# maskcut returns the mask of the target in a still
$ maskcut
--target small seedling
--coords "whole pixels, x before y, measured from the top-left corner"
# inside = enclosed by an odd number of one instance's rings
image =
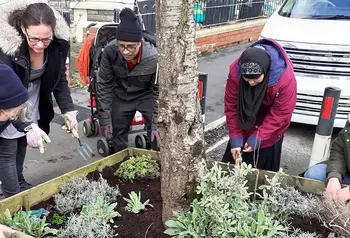
[[[152,178],[159,177],[160,173],[159,170],[159,166],[156,160],[157,159],[152,158],[151,155],[143,155],[141,156],[131,157],[126,161],[122,163],[116,172],[115,175],[123,180],[131,180],[131,181],[137,178],[145,178],[143,177]]]
[[[64,216],[60,216],[58,213],[54,212],[52,217],[51,224],[61,225],[62,224],[66,221],[66,216],[62,215]]]
[[[94,217],[113,223],[113,218],[119,216],[121,216],[118,212],[114,211],[114,210],[118,203],[114,203],[110,204],[106,202],[105,201],[103,195],[98,195],[96,203],[91,204],[83,207],[81,213],[81,215],[85,216],[90,215],[94,215]]]
[[[143,203],[141,201],[141,193],[139,192],[138,196],[133,190],[129,195],[130,199],[126,198],[122,198],[127,202],[127,206],[125,208],[126,210],[136,214],[143,210],[146,210],[146,206],[154,207],[153,206],[153,205],[149,203],[149,199],[147,200]]]

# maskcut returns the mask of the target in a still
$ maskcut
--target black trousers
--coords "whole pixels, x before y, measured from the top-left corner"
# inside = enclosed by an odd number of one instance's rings
[[[127,148],[128,146],[128,136],[130,128],[130,125],[135,114],[137,110],[142,114],[145,120],[145,124],[147,133],[147,137],[151,140],[151,128],[153,116],[153,106],[154,102],[152,97],[138,99],[130,101],[125,101],[118,98],[114,95],[112,107],[112,119],[113,133],[114,153],[118,152]]]
[[[269,147],[263,148],[259,150],[255,151],[255,159],[254,156],[254,152],[243,152],[242,155],[243,162],[250,164],[254,167],[254,158],[256,162],[257,160],[257,168],[260,169],[272,171],[276,172],[278,171],[280,167],[281,155],[282,150],[283,136],[280,140],[273,145]],[[233,157],[231,153],[231,147],[229,141],[225,152],[225,153],[223,157],[222,162],[234,164],[235,163]]]

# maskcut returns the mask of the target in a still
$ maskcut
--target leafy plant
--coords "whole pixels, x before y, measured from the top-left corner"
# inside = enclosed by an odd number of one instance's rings
[[[56,229],[50,228],[47,225],[46,221],[46,217],[40,218],[31,215],[31,212],[28,212],[20,211],[16,213],[12,216],[8,208],[0,219],[0,223],[10,227],[16,230],[23,232],[36,238],[41,238],[51,234],[52,235],[56,235],[58,231]]]
[[[60,216],[58,213],[54,212],[52,217],[51,224],[61,225],[62,224],[66,221],[66,216],[62,215],[64,216]]]
[[[97,197],[97,201],[94,203],[83,207],[81,213],[81,215],[85,216],[92,215],[98,219],[109,221],[113,224],[113,218],[119,216],[121,216],[118,212],[114,211],[114,210],[118,203],[114,203],[110,204],[105,202],[103,196],[102,197],[101,195]]]
[[[141,193],[139,192],[138,196],[133,190],[129,195],[130,199],[126,198],[122,198],[127,202],[127,205],[125,209],[128,211],[130,211],[133,213],[138,213],[142,210],[146,210],[146,206],[154,207],[153,206],[152,204],[149,204],[149,199],[147,200],[143,203],[141,201]]]
[[[60,186],[60,193],[56,194],[54,198],[55,200],[56,208],[60,214],[64,214],[72,212],[77,208],[81,208],[85,205],[88,205],[96,202],[98,196],[102,195],[105,201],[109,203],[117,200],[117,198],[120,194],[118,186],[114,187],[109,186],[106,180],[101,175],[99,181],[89,181],[86,177],[82,176],[78,176],[73,178],[69,181],[65,183]]]
[[[68,220],[64,228],[60,229],[57,235],[57,238],[109,238],[114,236],[113,231],[110,225],[104,220],[100,218],[96,218],[94,214],[81,215],[73,214]]]
[[[123,180],[133,180],[136,178],[142,178],[146,177],[150,178],[159,177],[160,173],[159,170],[159,166],[156,160],[157,159],[152,158],[151,155],[143,155],[141,156],[131,157],[126,161],[123,162],[118,169],[115,174],[115,175]]]
[[[197,192],[200,198],[193,201],[189,212],[174,212],[175,220],[168,220],[165,224],[168,228],[165,233],[174,237],[218,237],[257,238],[280,237],[289,237],[289,232],[290,228],[288,222],[290,218],[290,214],[297,214],[289,206],[287,210],[281,205],[275,206],[281,202],[285,202],[281,197],[287,197],[282,193],[290,191],[287,189],[280,189],[282,174],[281,170],[272,179],[267,178],[267,185],[259,187],[263,194],[256,194],[260,199],[256,200],[252,200],[252,193],[248,192],[248,185],[247,175],[255,170],[251,166],[244,163],[239,167],[226,171],[215,162],[212,168],[208,169],[204,160],[199,163]],[[292,236],[295,237],[315,237],[314,234],[307,233],[303,233],[303,236]],[[299,194],[295,201],[301,201],[303,195]],[[305,205],[305,201],[302,206],[299,205],[298,211]],[[278,196],[275,192],[283,192]]]

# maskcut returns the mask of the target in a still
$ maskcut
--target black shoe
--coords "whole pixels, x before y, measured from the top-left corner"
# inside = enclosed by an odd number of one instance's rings
[[[24,180],[19,181],[20,189],[21,192],[26,190],[32,188],[33,186],[23,179]]]

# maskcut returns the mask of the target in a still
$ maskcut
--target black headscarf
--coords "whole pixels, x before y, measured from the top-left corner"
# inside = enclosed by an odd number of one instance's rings
[[[268,85],[269,74],[270,64],[270,57],[268,53],[264,50],[260,48],[255,47],[251,47],[244,51],[241,57],[240,62],[241,80],[240,78],[238,97],[238,103],[237,107],[238,111],[237,116],[239,128],[246,130],[252,128],[256,121],[256,117],[261,105],[267,89]],[[250,84],[243,79],[243,76],[247,78],[254,79],[260,78],[261,74],[264,74],[264,78],[262,82],[254,86],[250,86]]]

